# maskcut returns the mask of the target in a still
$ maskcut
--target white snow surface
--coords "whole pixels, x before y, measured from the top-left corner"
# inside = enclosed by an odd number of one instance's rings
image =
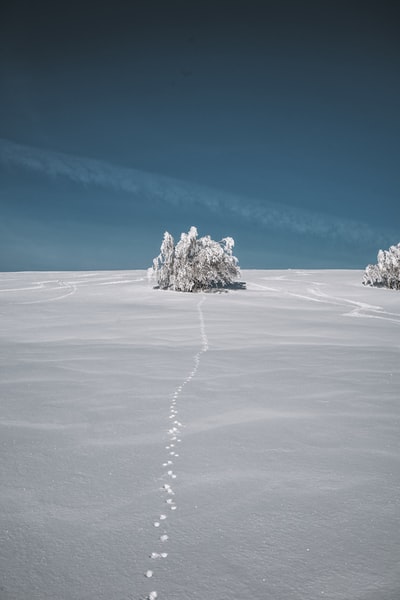
[[[243,271],[247,289],[218,293],[188,294],[154,290],[144,271],[116,272],[0,273],[1,410],[0,415],[0,600],[299,600],[398,600],[400,596],[400,373],[400,292],[361,286],[362,271],[287,271]]]

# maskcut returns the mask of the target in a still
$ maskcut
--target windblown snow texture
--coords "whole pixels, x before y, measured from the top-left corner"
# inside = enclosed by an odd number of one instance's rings
[[[122,600],[183,600],[254,598],[280,600],[396,600],[400,597],[398,515],[399,465],[399,350],[400,314],[397,291],[362,286],[362,271],[244,271],[247,289],[224,293],[188,294],[155,290],[143,271],[115,272],[4,273],[0,275],[1,350],[2,358],[0,435],[2,447],[0,459],[0,520],[1,600]]]

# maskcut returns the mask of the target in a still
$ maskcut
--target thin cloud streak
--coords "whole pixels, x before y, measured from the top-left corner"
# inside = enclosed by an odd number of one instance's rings
[[[176,207],[185,207],[189,204],[205,207],[211,211],[220,213],[229,212],[249,222],[260,224],[269,229],[290,231],[297,234],[344,240],[354,243],[384,243],[389,239],[389,235],[384,235],[364,223],[328,216],[314,212],[266,201],[262,201],[237,195],[178,179],[131,168],[118,167],[107,162],[50,151],[18,144],[0,138],[0,163],[6,166],[15,166],[54,178],[64,177],[74,182],[86,185],[95,185],[129,193],[146,200],[157,199]]]

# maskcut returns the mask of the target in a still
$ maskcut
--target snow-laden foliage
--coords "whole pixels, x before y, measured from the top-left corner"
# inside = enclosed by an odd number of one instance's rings
[[[153,261],[153,270],[160,288],[178,291],[190,292],[218,287],[226,287],[237,281],[240,276],[240,271],[237,258],[233,254],[234,240],[230,237],[224,238],[221,242],[217,242],[206,236],[198,238],[198,233],[196,227],[191,227],[188,233],[182,233],[179,241],[175,246],[173,237],[169,233],[165,232],[159,255]]]
[[[169,287],[174,264],[175,253],[174,240],[172,236],[166,231],[161,246],[159,256],[153,260],[153,269],[157,276],[158,285],[163,289],[167,289]]]
[[[366,268],[362,284],[380,287],[386,287],[392,289],[400,289],[400,243],[390,247],[389,250],[379,250],[377,257],[377,264],[373,265],[368,265]]]

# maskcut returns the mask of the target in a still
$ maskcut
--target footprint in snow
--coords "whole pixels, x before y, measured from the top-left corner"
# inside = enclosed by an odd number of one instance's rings
[[[162,558],[166,558],[168,555],[168,553],[164,552],[160,553],[152,552],[150,556],[150,558],[154,560],[157,559]]]

